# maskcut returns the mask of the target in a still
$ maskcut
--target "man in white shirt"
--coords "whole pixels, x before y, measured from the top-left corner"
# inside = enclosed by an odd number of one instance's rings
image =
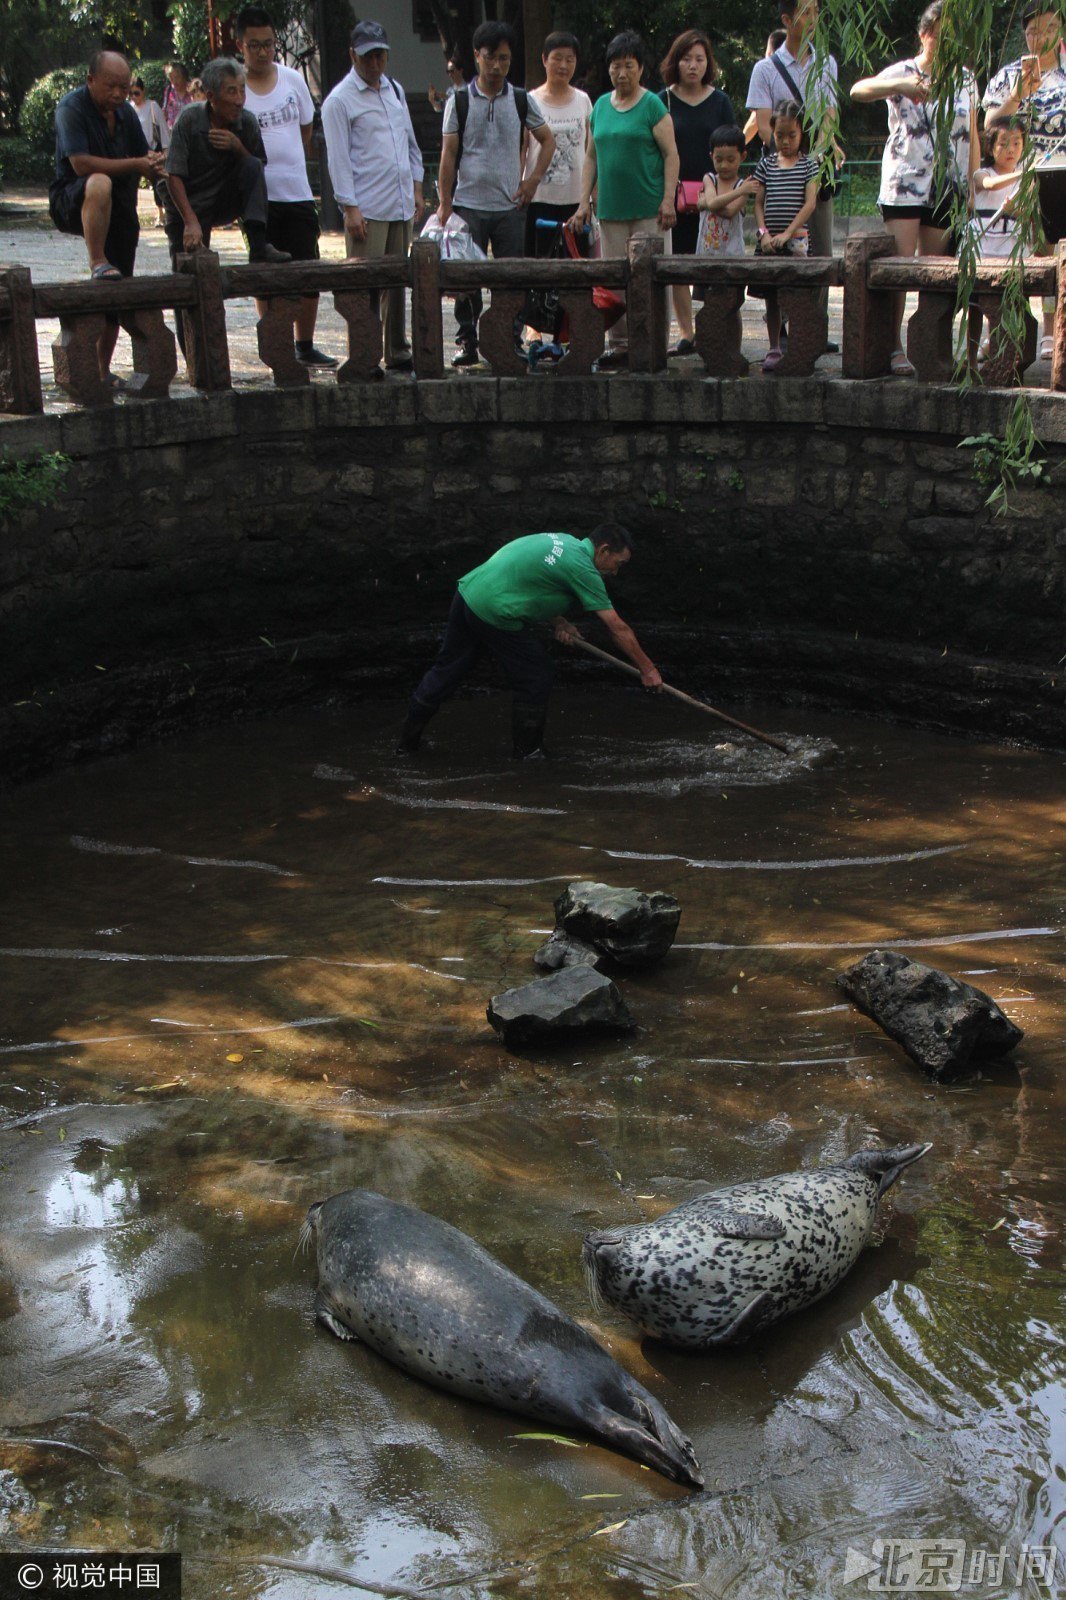
[[[781,101],[798,101],[804,108],[810,136],[811,155],[818,161],[829,151],[838,167],[844,159],[839,143],[838,66],[834,56],[816,54],[813,41],[819,14],[819,0],[781,0],[780,13],[787,38],[777,51],[756,61],[753,67],[746,102],[748,111],[755,112],[759,137],[769,150],[774,145],[770,119],[774,107]],[[810,256],[833,256],[833,196],[820,197],[808,224]],[[836,344],[828,344],[826,350],[836,350]]]
[[[350,39],[351,72],[331,92],[323,104],[322,117],[329,171],[336,200],[344,211],[346,252],[349,258],[367,259],[408,254],[413,230],[423,213],[423,162],[402,87],[387,75],[389,41],[379,22],[361,21],[353,28]],[[400,288],[385,291],[382,321],[385,366],[394,370],[410,370],[412,361],[404,330],[404,290]]]
[[[319,221],[308,178],[306,160],[310,145],[315,106],[301,74],[275,62],[276,34],[268,11],[254,4],[239,11],[236,21],[236,36],[244,58],[246,85],[245,106],[257,119],[267,155],[266,180],[268,201],[267,240],[296,260],[318,260]],[[336,367],[338,361],[313,346],[319,296],[302,296],[295,317],[295,359],[308,366]],[[257,302],[261,317],[265,312],[265,302]]]

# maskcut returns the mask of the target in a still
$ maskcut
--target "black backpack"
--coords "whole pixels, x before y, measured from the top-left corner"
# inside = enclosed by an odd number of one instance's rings
[[[456,170],[457,174],[462,154],[464,132],[469,113],[470,95],[469,87],[456,88],[454,96],[458,128],[458,147],[456,157]],[[521,149],[522,140],[526,127],[528,107],[528,92],[523,88],[511,86],[520,125],[519,141]]]

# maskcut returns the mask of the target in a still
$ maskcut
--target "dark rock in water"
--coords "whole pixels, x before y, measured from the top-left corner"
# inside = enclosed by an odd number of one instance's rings
[[[557,928],[571,936],[590,943],[620,965],[636,967],[650,964],[661,959],[672,946],[682,911],[676,899],[664,893],[647,894],[635,889],[622,889],[595,882],[579,881],[571,883],[555,903]]]
[[[589,1029],[631,1031],[636,1025],[613,982],[586,964],[563,969],[526,985],[508,990],[492,998],[487,1008],[488,1020],[506,1045],[519,1045],[556,1034]]]
[[[593,946],[571,936],[560,928],[556,928],[548,940],[536,950],[533,956],[534,965],[545,971],[555,971],[561,968],[585,966],[601,969],[608,958]]]
[[[837,985],[901,1045],[908,1055],[939,1082],[955,1078],[970,1066],[1012,1050],[1024,1036],[986,993],[934,968],[889,950],[875,950],[837,976]]]

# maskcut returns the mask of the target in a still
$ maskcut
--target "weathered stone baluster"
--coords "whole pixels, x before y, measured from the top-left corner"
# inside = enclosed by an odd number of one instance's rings
[[[96,347],[105,330],[106,320],[102,311],[75,315],[60,314],[60,336],[52,342],[53,367],[56,384],[77,404],[85,407],[110,406],[114,400],[114,390],[101,381]]]
[[[0,299],[7,298],[6,308],[0,309],[0,412],[26,414],[43,411],[43,404],[30,269],[20,266],[0,268]]]
[[[373,308],[374,290],[344,290],[333,293],[335,310],[347,322],[349,358],[336,370],[337,383],[346,384],[374,379],[379,373],[383,347],[383,328],[379,312]]]
[[[626,290],[628,334],[628,368],[631,373],[658,373],[666,370],[668,325],[667,290],[654,281],[654,264],[664,253],[664,240],[658,236],[637,234],[628,241],[629,276]]]
[[[705,284],[703,306],[695,316],[694,331],[696,348],[708,374],[718,378],[739,378],[748,375],[750,364],[741,352],[743,329],[741,310],[745,297],[745,287],[733,285],[720,288]]]
[[[488,310],[480,318],[478,336],[480,351],[497,377],[530,375],[528,363],[517,353],[515,345],[515,320],[522,315],[528,293],[523,289],[493,288],[491,292],[491,302]]]
[[[888,375],[894,346],[891,294],[871,289],[868,280],[868,265],[873,260],[894,254],[896,246],[892,237],[874,234],[849,239],[845,242],[844,265],[842,376],[846,378],[872,378]]]
[[[793,285],[782,286],[778,296],[781,317],[788,329],[788,345],[775,371],[778,376],[809,376],[814,372],[816,362],[825,351],[828,337],[828,310],[827,295],[820,289]]]
[[[1066,239],[1057,245],[1056,306],[1053,340],[1053,352],[1051,376],[1051,388],[1056,391],[1066,391]]]
[[[949,270],[943,274],[943,286],[919,288],[917,309],[911,316],[907,326],[907,354],[920,380],[928,383],[945,384],[951,382],[955,369],[954,346],[954,326],[957,292],[957,264],[952,262]]]
[[[270,368],[275,385],[281,388],[302,386],[311,382],[310,369],[296,359],[294,341],[294,322],[300,297],[271,296],[266,303],[266,312],[257,322],[256,328],[258,353],[263,363]]]
[[[603,313],[593,302],[590,290],[561,292],[558,305],[569,321],[569,339],[567,352],[556,368],[556,372],[569,376],[583,376],[591,374],[593,365],[603,353],[605,342],[605,325]]]
[[[435,239],[416,239],[412,246],[410,256],[412,279],[412,304],[411,313],[413,366],[417,378],[439,379],[444,376],[443,312],[440,279],[440,251]]]
[[[132,340],[134,373],[127,383],[127,392],[134,398],[167,398],[177,370],[176,340],[159,309],[142,309],[124,313],[120,321]]]
[[[981,383],[991,387],[1011,387],[1021,385],[1024,370],[1035,361],[1037,352],[1037,324],[1026,302],[1023,309],[1024,335],[1021,350],[1012,340],[1005,337],[1002,329],[1003,297],[998,293],[978,293],[974,298],[977,305],[987,318],[989,326],[989,353],[979,368]]]
[[[193,308],[181,310],[185,335],[187,365],[191,384],[198,389],[209,392],[232,389],[220,259],[216,252],[202,249],[190,254],[177,257],[177,270],[192,275],[196,288],[196,301]]]

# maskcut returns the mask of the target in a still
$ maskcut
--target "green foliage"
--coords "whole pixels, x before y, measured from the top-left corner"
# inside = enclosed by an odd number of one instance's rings
[[[152,24],[150,9],[134,0],[65,0],[62,9],[73,24],[88,31],[97,44],[118,50],[129,57],[144,42],[145,36]]]
[[[741,471],[737,468],[733,468],[729,474],[727,481],[728,487],[735,492],[740,493],[744,492],[746,485],[745,479]]]
[[[85,67],[57,69],[38,79],[26,94],[20,111],[20,130],[25,139],[37,150],[54,152],[55,146],[54,114],[57,103],[66,93],[84,84],[86,78]]]
[[[0,523],[4,522],[14,513],[32,506],[49,504],[55,500],[60,485],[70,465],[69,457],[58,452],[11,460],[5,453],[0,457]]]
[[[132,60],[131,65],[133,76],[138,76],[143,80],[147,98],[155,101],[161,105],[167,81],[166,74],[166,60]]]
[[[54,161],[51,155],[35,147],[25,138],[12,136],[0,138],[0,182],[7,185],[20,186],[33,186],[48,185],[54,173]]]
[[[963,439],[957,448],[974,449],[974,477],[981,486],[989,490],[985,504],[1000,514],[1007,510],[1009,494],[1020,487],[1049,487],[1049,472],[1042,445],[1035,432],[1029,402],[1025,396],[1019,395],[1013,407],[1004,439],[985,433]]]
[[[203,0],[174,0],[167,8],[167,15],[173,26],[173,49],[174,59],[181,61],[192,75],[197,75],[210,55],[206,5]],[[229,8],[224,6],[218,9],[221,16],[229,15]]]

